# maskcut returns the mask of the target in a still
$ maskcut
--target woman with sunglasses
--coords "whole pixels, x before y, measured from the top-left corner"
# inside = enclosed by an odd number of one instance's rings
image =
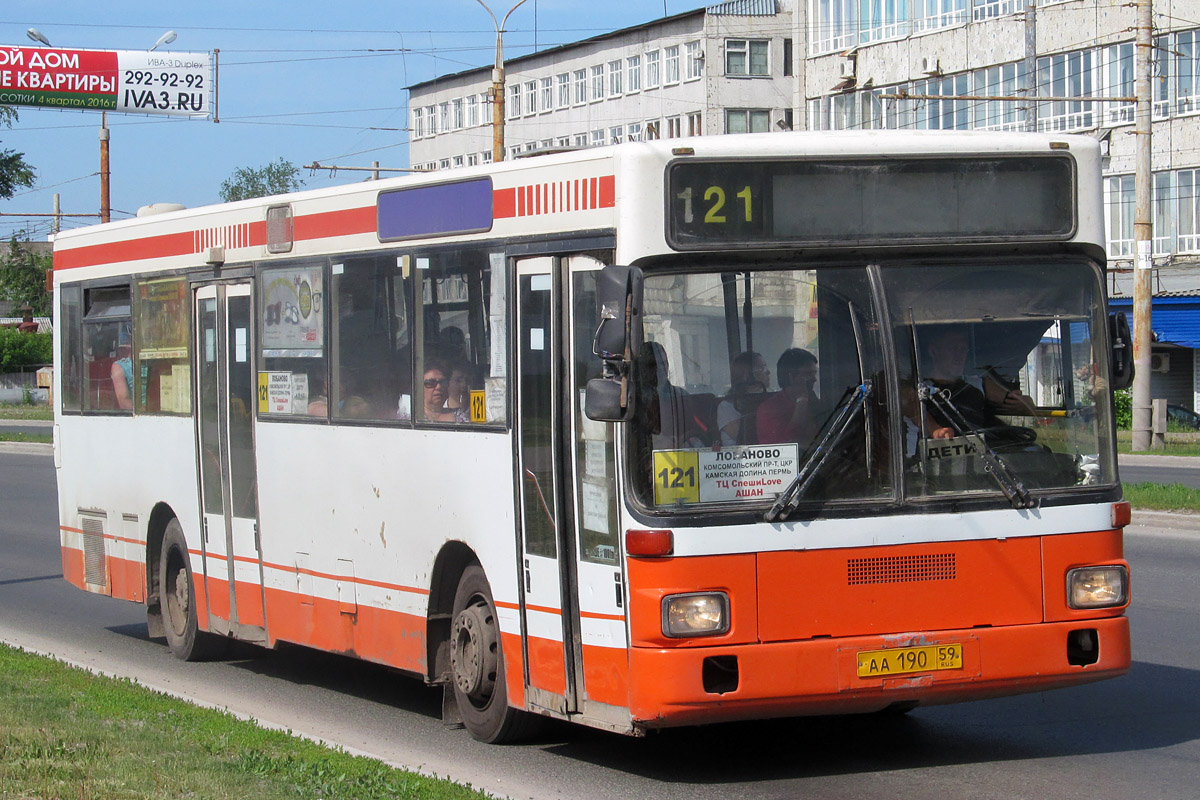
[[[449,387],[451,372],[449,367],[437,361],[431,361],[426,364],[423,379],[423,408],[420,420],[435,422],[454,422],[458,423],[469,422],[466,408],[448,409],[444,407],[449,394]]]

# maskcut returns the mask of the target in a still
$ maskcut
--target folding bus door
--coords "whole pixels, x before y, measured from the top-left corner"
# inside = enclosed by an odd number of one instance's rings
[[[519,395],[517,419],[522,529],[523,622],[525,631],[527,700],[532,704],[611,723],[617,729],[628,725],[627,652],[623,574],[620,565],[613,425],[587,420],[582,413],[583,391],[587,378],[599,373],[600,362],[591,352],[597,317],[594,286],[600,262],[584,255],[560,259],[534,258],[518,262],[517,274]]]
[[[198,366],[196,391],[204,537],[204,582],[210,630],[220,633],[230,632],[248,641],[265,641],[262,563],[257,523],[257,489],[253,427],[255,392],[253,355],[251,283],[247,281],[200,286],[195,293]]]
[[[565,539],[559,475],[562,463],[557,422],[562,417],[556,388],[560,383],[558,372],[560,354],[557,293],[554,286],[553,257],[523,259],[517,263],[517,336],[518,406],[516,418],[518,441],[518,491],[521,519],[521,575],[523,594],[521,607],[525,664],[526,700],[531,704],[566,714],[575,711],[573,651],[567,615],[571,614],[563,561]]]

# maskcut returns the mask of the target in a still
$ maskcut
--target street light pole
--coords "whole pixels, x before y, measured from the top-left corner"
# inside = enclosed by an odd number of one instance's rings
[[[110,167],[109,144],[109,130],[106,123],[106,112],[102,111],[102,123],[99,131],[100,151],[100,223],[106,223],[110,221]]]
[[[1151,205],[1151,75],[1152,41],[1152,0],[1137,0],[1135,87],[1135,221],[1134,225],[1135,253],[1133,311],[1134,315],[1133,336],[1134,373],[1132,415],[1132,450],[1149,450],[1152,438],[1151,375],[1151,330],[1153,247]]]
[[[477,0],[493,19],[496,34],[495,59],[492,74],[493,122],[493,162],[501,162],[504,158],[504,131],[505,117],[504,102],[505,83],[502,35],[509,16],[527,0],[519,0],[505,15],[502,21],[497,22],[496,16],[482,0]]]

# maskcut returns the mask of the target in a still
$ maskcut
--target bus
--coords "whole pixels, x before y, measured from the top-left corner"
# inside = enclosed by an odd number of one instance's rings
[[[1131,515],[1117,476],[1112,392],[1132,379],[1128,325],[1107,311],[1100,150],[1090,137],[987,133],[841,132],[758,134],[637,142],[197,208],[149,206],[136,218],[63,232],[54,237],[55,439],[63,576],[77,588],[146,605],[149,632],[183,660],[218,658],[234,639],[268,648],[287,643],[377,662],[443,689],[445,721],[486,742],[514,740],[548,716],[632,736],[677,726],[787,716],[886,712],[1070,686],[1119,676],[1130,668],[1129,575],[1121,534]]]

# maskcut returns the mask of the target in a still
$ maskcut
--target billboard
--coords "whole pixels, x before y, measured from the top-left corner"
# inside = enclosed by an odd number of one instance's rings
[[[0,104],[7,105],[192,117],[209,117],[213,78],[210,53],[184,53],[87,50],[39,47],[0,46]]]

